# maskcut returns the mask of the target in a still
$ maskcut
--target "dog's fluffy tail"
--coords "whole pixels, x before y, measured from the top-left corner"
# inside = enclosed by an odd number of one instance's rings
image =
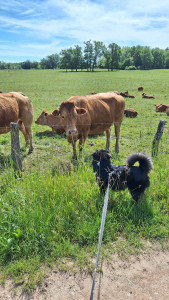
[[[135,162],[139,162],[139,166],[142,170],[143,172],[147,174],[153,169],[153,165],[152,161],[150,157],[141,153],[133,153],[129,155],[127,159],[127,164],[129,167],[133,166]]]

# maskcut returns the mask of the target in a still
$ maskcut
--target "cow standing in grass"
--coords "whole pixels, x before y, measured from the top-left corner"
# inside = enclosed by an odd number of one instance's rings
[[[25,138],[26,144],[30,144],[29,152],[30,154],[33,150],[32,137],[32,127],[31,129],[33,118],[33,107],[32,102],[30,99],[20,92],[11,92],[7,93],[0,93],[0,134],[6,133],[10,131],[10,124],[11,122],[18,123],[19,130],[22,132]]]
[[[106,142],[106,149],[109,149],[110,145],[110,129],[112,124],[114,123],[116,140],[115,149],[118,153],[119,149],[119,144],[120,128],[124,115],[125,101],[123,97],[112,92],[108,92],[106,93],[99,93],[95,95],[80,96],[76,96],[70,97],[67,101],[63,101],[60,105],[59,109],[55,110],[56,114],[60,116],[60,119],[66,134],[68,142],[72,144],[73,150],[73,158],[76,159],[77,158],[76,149],[76,141],[79,140],[79,149],[81,153],[85,141],[88,135],[99,134],[103,133],[105,130],[107,139]]]

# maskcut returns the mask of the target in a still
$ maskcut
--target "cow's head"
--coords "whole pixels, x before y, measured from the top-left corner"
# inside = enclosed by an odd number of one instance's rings
[[[48,114],[46,110],[43,110],[39,117],[38,118],[35,122],[36,124],[41,125],[46,125],[46,118]]]
[[[78,118],[87,113],[86,109],[82,108],[76,107],[74,103],[66,101],[63,101],[60,106],[59,109],[54,111],[53,113],[55,116],[58,115],[60,116],[60,120],[62,125],[63,125],[67,137],[69,142],[76,141],[78,138],[78,129],[80,118]]]

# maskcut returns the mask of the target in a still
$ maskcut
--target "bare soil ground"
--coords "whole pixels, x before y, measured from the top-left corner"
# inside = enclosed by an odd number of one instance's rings
[[[143,251],[138,255],[133,255],[126,259],[120,259],[117,255],[113,254],[111,260],[107,261],[106,259],[103,260],[102,269],[103,273],[97,273],[93,300],[162,300],[169,300],[169,251],[165,250],[154,250],[150,250],[145,252]],[[56,268],[50,270],[40,286],[39,285],[32,294],[23,294],[20,287],[16,287],[10,280],[7,280],[5,286],[0,286],[0,299],[3,300],[81,300],[89,300],[92,286],[92,277],[87,274],[79,272],[75,274],[68,272],[59,272]]]

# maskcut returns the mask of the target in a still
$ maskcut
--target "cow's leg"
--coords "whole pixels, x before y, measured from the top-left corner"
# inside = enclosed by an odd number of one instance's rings
[[[116,142],[115,147],[115,151],[118,152],[119,152],[119,144],[120,130],[121,123],[116,123],[114,124],[115,130]]]
[[[83,148],[86,138],[86,136],[80,136],[79,141],[79,156],[81,157],[82,156],[82,152]]]
[[[24,133],[26,143],[28,146],[28,144],[30,145],[28,154],[32,153],[33,151],[33,136],[32,129],[30,125],[25,125],[25,135]]]
[[[18,127],[19,129],[23,134],[25,138],[25,142],[26,140],[26,134],[25,127],[22,121],[20,119],[18,122]]]
[[[110,137],[111,129],[110,128],[106,130],[106,150],[109,150],[110,146]]]
[[[74,141],[72,142],[73,152],[73,157],[71,157],[75,160],[77,160],[76,147],[76,141]]]

